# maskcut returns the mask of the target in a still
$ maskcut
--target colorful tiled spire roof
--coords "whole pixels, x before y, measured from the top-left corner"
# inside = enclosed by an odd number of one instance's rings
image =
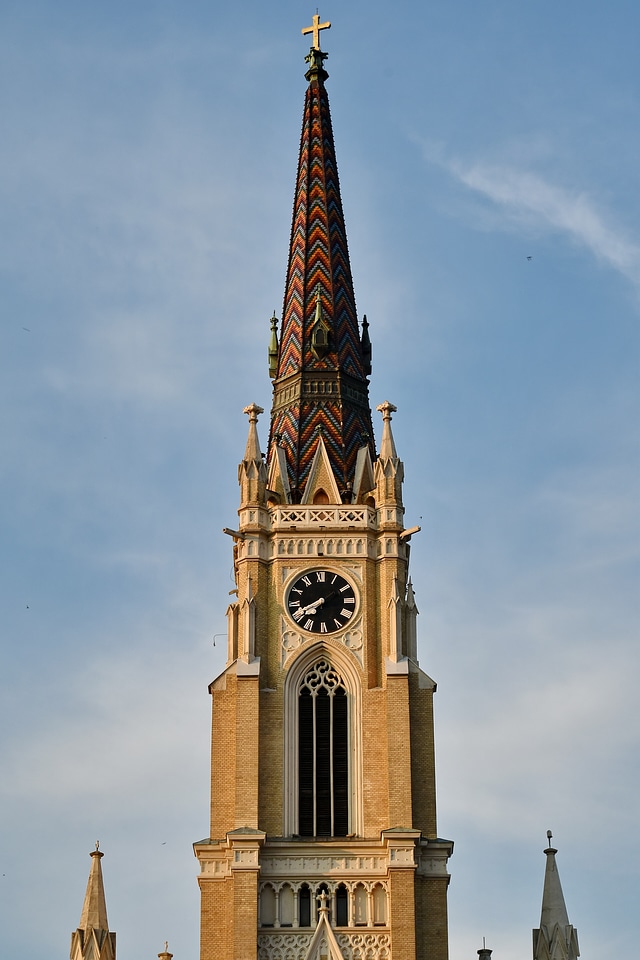
[[[339,184],[328,97],[324,84],[328,76],[322,64],[327,55],[314,45],[306,59],[309,64],[292,225],[283,313],[276,360],[270,345],[270,364],[274,387],[268,460],[274,459],[273,441],[284,449],[293,500],[301,499],[318,442],[322,436],[341,496],[348,501],[359,447],[368,446],[375,457],[367,376],[370,372],[370,343],[366,329],[362,340],[358,325]]]

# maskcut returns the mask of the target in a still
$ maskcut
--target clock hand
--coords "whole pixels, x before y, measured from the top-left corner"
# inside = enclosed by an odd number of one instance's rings
[[[322,597],[305,607],[304,610],[305,613],[311,613],[315,614],[318,607],[325,603],[325,599],[326,598]]]
[[[293,615],[294,619],[299,620],[303,616],[307,614],[314,614],[317,612],[317,608],[325,603],[325,598],[319,598],[319,599],[308,605],[296,611]]]

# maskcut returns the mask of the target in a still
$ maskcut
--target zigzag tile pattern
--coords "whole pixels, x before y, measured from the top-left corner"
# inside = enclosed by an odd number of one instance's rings
[[[280,340],[278,367],[274,385],[274,408],[271,425],[271,438],[279,433],[286,451],[292,486],[302,492],[315,450],[318,429],[322,432],[339,488],[353,480],[357,450],[364,434],[373,437],[370,410],[344,396],[342,390],[334,397],[316,402],[296,401],[285,408],[276,403],[279,386],[285,378],[298,377],[304,381],[323,371],[342,372],[362,384],[362,391],[367,397],[367,382],[365,377],[339,184],[329,104],[322,76],[310,71],[310,82],[306,92]],[[310,349],[319,288],[324,318],[331,328],[332,348],[324,358],[318,359]]]
[[[365,433],[371,436],[367,413],[347,408],[338,400],[329,402],[325,400],[292,405],[277,413],[273,420],[272,431],[279,436],[280,445],[284,447],[290,472],[290,484],[302,493],[312,460],[315,453],[319,431],[323,437],[339,488],[344,489],[348,482],[353,482],[353,471],[358,449],[362,444]],[[297,464],[298,474],[291,469]]]

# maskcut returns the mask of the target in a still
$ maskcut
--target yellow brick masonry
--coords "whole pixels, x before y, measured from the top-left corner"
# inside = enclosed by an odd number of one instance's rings
[[[418,674],[414,671],[409,678],[410,737],[413,827],[420,830],[425,838],[435,839],[437,835],[436,816],[435,749],[433,706],[433,688],[420,688]]]
[[[258,899],[258,875],[257,871],[243,871],[236,874],[234,880],[234,905],[233,909],[234,923],[234,941],[233,960],[255,960],[257,953]]]
[[[238,678],[237,689],[236,739],[236,753],[237,759],[235,783],[236,792],[235,815],[235,827],[247,827],[258,829],[258,751],[259,747],[258,732],[258,711],[259,707],[258,690],[258,677]]]
[[[448,877],[423,877],[417,876],[415,897],[416,911],[416,960],[447,960],[448,956],[447,890]]]
[[[409,715],[408,676],[388,677],[387,686],[387,726],[388,732],[389,826],[412,826],[411,782],[410,736]]]
[[[381,832],[400,827],[421,832],[424,838],[436,838],[435,769],[433,725],[433,690],[426,677],[421,683],[417,668],[388,673],[387,659],[392,652],[389,602],[395,592],[403,600],[406,591],[408,550],[401,538],[403,509],[393,496],[396,487],[387,483],[376,527],[359,528],[356,535],[365,538],[366,548],[359,556],[323,556],[316,548],[319,527],[301,524],[285,535],[302,541],[305,553],[282,554],[269,520],[269,511],[259,499],[240,506],[240,531],[255,542],[251,556],[246,543],[240,542],[235,563],[239,610],[238,645],[244,664],[233,662],[213,685],[211,833],[214,845],[200,848],[202,901],[201,960],[255,960],[257,950],[259,859],[246,861],[240,869],[234,860],[235,840],[227,835],[237,829],[265,831],[267,838],[283,835],[285,676],[307,644],[295,651],[283,661],[282,640],[284,582],[292,573],[319,566],[342,567],[347,577],[355,565],[361,572],[362,664],[352,661],[361,683],[362,780],[363,836],[386,849]],[[391,960],[447,960],[446,873],[422,875],[412,863],[390,864],[388,869]],[[255,599],[254,668],[246,643],[247,598]],[[321,538],[344,536],[344,528],[323,530]],[[208,872],[206,860],[219,858],[217,870]],[[340,637],[328,637],[325,645],[342,644]]]
[[[236,731],[237,699],[236,694],[237,678],[230,670],[216,685],[218,689],[212,690],[212,718],[211,781],[211,810],[210,837],[216,839],[223,839],[228,831],[235,828],[236,780]]]
[[[414,871],[409,869],[395,869],[390,872],[390,919],[392,956],[393,960],[416,960],[416,936],[415,913],[414,884]]]

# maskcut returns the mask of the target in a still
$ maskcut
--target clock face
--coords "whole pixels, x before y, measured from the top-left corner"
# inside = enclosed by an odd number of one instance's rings
[[[288,589],[286,600],[286,608],[289,615],[300,628],[315,634],[329,634],[343,628],[354,615],[356,607],[356,595],[353,586],[343,577],[333,571],[320,569],[308,571],[297,578]]]

